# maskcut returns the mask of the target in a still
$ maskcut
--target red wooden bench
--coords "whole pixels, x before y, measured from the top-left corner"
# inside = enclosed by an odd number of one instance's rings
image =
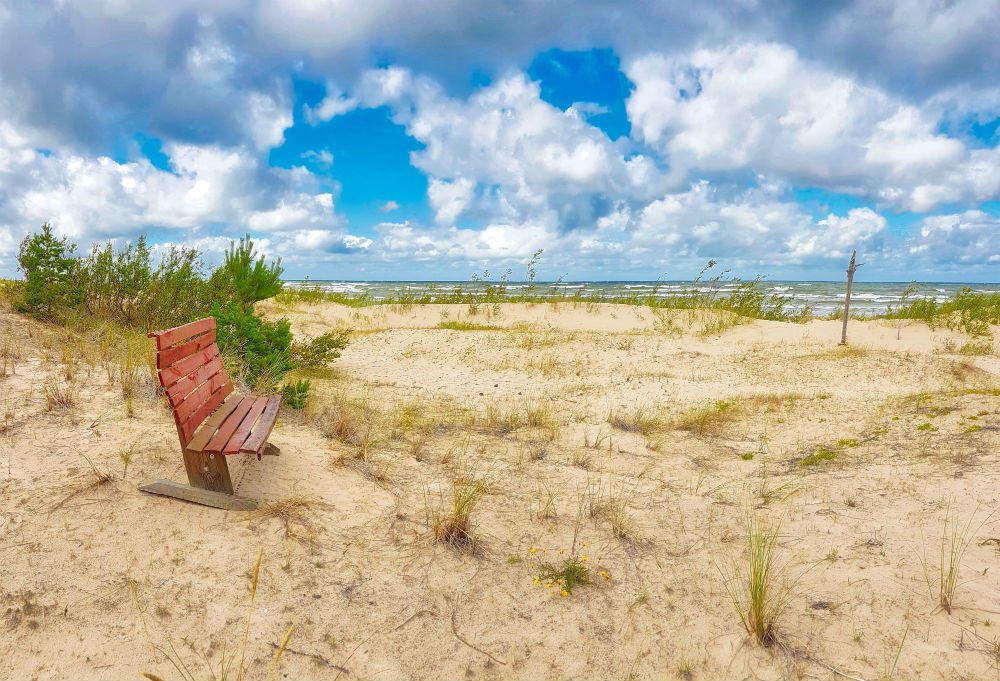
[[[263,454],[277,455],[280,451],[267,441],[276,421],[281,401],[280,395],[268,396],[241,395],[235,392],[231,379],[224,366],[216,340],[216,319],[210,317],[174,328],[147,334],[155,342],[157,353],[157,374],[174,417],[190,486],[162,479],[139,486],[143,491],[175,497],[221,508],[248,510],[257,507],[254,500],[234,497],[226,456],[242,453],[255,454],[259,460]]]

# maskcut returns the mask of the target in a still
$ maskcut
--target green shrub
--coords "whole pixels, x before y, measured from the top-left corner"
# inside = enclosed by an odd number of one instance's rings
[[[290,357],[292,338],[289,323],[285,318],[272,323],[259,317],[251,311],[245,312],[234,304],[220,309],[216,304],[211,311],[217,322],[217,341],[222,352],[235,365],[234,370],[251,388],[263,392],[271,392],[279,383],[283,376],[295,366]]]
[[[74,307],[80,303],[80,293],[75,281],[78,268],[78,259],[73,255],[77,246],[64,238],[56,239],[49,224],[44,223],[40,232],[27,235],[20,245],[18,255],[18,269],[25,274],[24,299],[16,305],[18,310],[51,316],[56,309],[63,307]]]
[[[332,361],[340,356],[340,351],[346,347],[348,342],[348,332],[344,331],[329,332],[307,341],[294,341],[290,349],[291,362],[298,367],[311,368],[318,368],[325,367]]]
[[[206,315],[210,307],[211,291],[201,275],[201,266],[198,252],[193,249],[171,246],[162,255],[159,266],[153,270],[151,253],[144,236],[140,236],[134,245],[130,243],[116,252],[110,241],[103,246],[95,246],[80,268],[80,280],[83,293],[83,303],[88,312],[98,318],[140,328],[164,328],[178,325]]]
[[[239,308],[244,314],[253,309],[254,303],[273,297],[282,292],[283,286],[280,278],[283,271],[279,258],[271,264],[265,264],[265,258],[255,251],[253,242],[248,235],[241,239],[238,246],[232,241],[223,264],[211,275],[210,286],[224,302]]]
[[[292,383],[288,383],[282,386],[283,403],[290,408],[297,410],[301,410],[305,408],[308,401],[311,381],[307,379],[303,379]]]

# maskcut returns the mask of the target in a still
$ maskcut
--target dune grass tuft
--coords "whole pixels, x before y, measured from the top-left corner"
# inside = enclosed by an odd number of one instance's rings
[[[789,593],[779,582],[781,575],[776,559],[776,553],[780,524],[766,522],[752,508],[747,511],[745,522],[745,538],[742,556],[735,557],[730,564],[720,567],[726,590],[746,631],[760,644],[767,647],[775,643],[777,639],[776,625],[778,617],[787,605]]]
[[[435,540],[466,552],[476,553],[479,543],[474,532],[472,514],[487,488],[479,481],[466,478],[458,478],[453,481],[450,504],[443,497],[435,508],[431,508],[430,500],[425,497],[425,505]]]

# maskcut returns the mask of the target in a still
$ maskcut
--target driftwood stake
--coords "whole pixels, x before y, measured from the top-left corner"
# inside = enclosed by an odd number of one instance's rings
[[[852,254],[847,272],[847,285],[845,299],[842,334],[842,338],[839,345],[847,345],[847,329],[849,317],[850,300],[851,298],[854,274],[860,265],[856,265],[856,249]]]

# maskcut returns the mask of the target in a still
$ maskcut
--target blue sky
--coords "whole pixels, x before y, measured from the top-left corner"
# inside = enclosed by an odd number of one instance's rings
[[[291,278],[464,279],[481,270],[521,272],[535,249],[546,249],[538,274],[547,279],[673,279],[691,277],[711,258],[740,275],[819,279],[838,278],[852,249],[860,251],[868,280],[1000,281],[1000,56],[1000,0],[803,3],[766,0],[685,7],[655,2],[485,0],[472,6],[441,0],[414,4],[389,0],[357,5],[308,0],[210,0],[203,2],[0,2],[0,275],[15,275],[17,245],[45,220],[85,248],[108,239],[122,244],[146,232],[154,243],[196,245],[212,263],[231,240],[249,231],[268,255],[281,256]]]

